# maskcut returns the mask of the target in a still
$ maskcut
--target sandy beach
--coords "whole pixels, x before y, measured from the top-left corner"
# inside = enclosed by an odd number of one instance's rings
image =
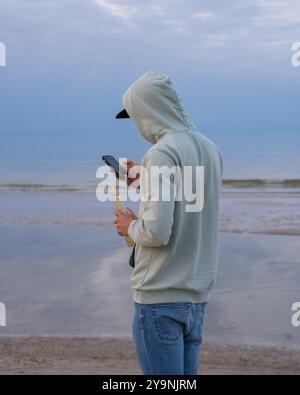
[[[103,374],[114,375],[122,374],[126,375],[141,374],[138,367],[131,339],[127,337],[78,338],[70,337],[1,337],[0,342],[0,374],[19,374],[23,375],[48,374],[60,374],[73,375],[77,374],[92,375],[99,375]],[[203,348],[201,365],[198,371],[205,375],[300,375],[300,352],[293,351],[283,348],[274,347],[206,345]]]
[[[0,373],[43,374],[57,373],[76,374],[138,374],[139,370],[131,342],[131,324],[133,312],[133,303],[130,284],[131,269],[128,264],[129,250],[115,233],[111,221],[114,204],[99,205],[93,193],[48,191],[23,192],[24,185],[21,191],[2,191],[0,211],[0,301],[6,304],[8,326],[0,328]],[[268,184],[261,187],[256,183],[246,186],[236,184],[224,187],[221,211],[220,265],[217,284],[208,307],[206,319],[202,365],[201,369],[204,374],[300,374],[300,331],[291,324],[291,306],[300,299],[299,288],[299,187]]]

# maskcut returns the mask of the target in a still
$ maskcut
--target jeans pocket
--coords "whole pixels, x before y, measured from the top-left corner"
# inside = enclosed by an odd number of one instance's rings
[[[174,305],[170,307],[168,304],[153,304],[151,307],[153,324],[155,333],[159,340],[165,342],[176,342],[183,333],[183,326],[184,320],[186,316],[186,307],[184,304],[178,305],[176,309]]]
[[[202,341],[203,329],[204,317],[207,303],[204,303],[200,304],[196,304],[194,309],[192,327],[192,331],[194,339],[200,343],[201,345]]]

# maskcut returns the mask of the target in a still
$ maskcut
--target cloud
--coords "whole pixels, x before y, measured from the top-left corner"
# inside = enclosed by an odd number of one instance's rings
[[[157,0],[151,0],[142,4],[140,1],[132,0],[122,1],[122,2],[114,0],[94,0],[96,4],[112,16],[117,18],[126,23],[128,23],[134,19],[147,19],[150,17],[163,17],[162,21],[168,24],[172,19],[170,18],[180,16],[183,4],[181,0],[177,1],[163,0],[158,2]],[[193,3],[192,1],[189,8],[183,12],[188,19],[192,18],[200,20],[208,20],[212,19],[216,16],[214,12],[199,9],[199,6],[195,7],[191,7]],[[138,25],[138,20],[135,21]]]
[[[138,25],[132,21],[138,17],[142,18],[156,16],[156,17],[160,16],[164,14],[164,10],[160,5],[148,3],[149,4],[138,2],[130,2],[126,1],[119,2],[112,0],[94,0],[96,4],[104,10],[110,15],[120,20],[125,24],[132,27]]]
[[[38,49],[35,53],[36,57],[25,60],[32,69],[40,64],[63,67],[71,61],[75,64],[87,65],[97,73],[97,65],[109,68],[119,66],[119,57],[123,56],[123,65],[131,69],[138,56],[138,67],[165,68],[180,65],[194,65],[195,68],[215,65],[219,63],[233,67],[243,64],[274,64],[282,59],[281,64],[286,63],[286,59],[291,43],[300,39],[300,0],[228,0],[228,2],[217,2],[209,0],[152,0],[145,2],[138,0],[47,0],[40,2],[33,0],[2,0],[0,7],[0,22],[2,33],[0,40],[10,45],[10,57],[16,53],[24,66],[24,51],[29,52],[33,46]],[[182,62],[182,56],[187,60]]]
[[[256,23],[260,25],[279,27],[286,27],[294,25],[300,23],[300,4],[299,0],[252,0],[248,3],[252,7],[256,7],[257,11],[257,15],[255,18]],[[241,9],[244,5],[240,5]]]
[[[151,53],[151,61],[160,61],[162,52],[165,58],[177,59],[183,54],[191,62],[212,63],[216,64],[220,61],[232,63],[234,57],[236,66],[247,64],[255,66],[256,62],[252,60],[260,58],[261,62],[273,64],[281,59],[283,64],[291,42],[295,41],[300,36],[300,0],[245,0],[241,2],[237,0],[229,0],[226,4],[218,2],[191,0],[150,0],[143,3],[139,0],[91,0],[103,10],[106,15],[116,18],[119,29],[124,31],[123,37],[134,41],[134,48],[141,47],[140,55],[148,62],[148,53]],[[147,52],[144,53],[142,48],[147,48]],[[112,21],[111,26],[116,25]],[[134,31],[135,36],[130,35]]]
[[[194,12],[192,15],[192,17],[197,19],[204,20],[208,20],[212,19],[216,17],[216,14],[212,12],[204,11],[201,12],[197,11],[199,12]]]
[[[101,7],[111,15],[114,17],[118,18],[126,22],[128,22],[130,18],[137,14],[140,8],[140,6],[135,4],[131,5],[127,3],[125,4],[116,3],[116,2],[108,0],[95,0],[96,4]]]

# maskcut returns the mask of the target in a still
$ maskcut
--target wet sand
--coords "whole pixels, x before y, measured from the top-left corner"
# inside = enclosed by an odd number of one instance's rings
[[[94,226],[104,230],[112,224],[115,201],[100,203],[95,197],[96,184],[91,183],[83,184],[36,184],[12,183],[4,184],[0,182],[0,224],[7,225],[61,225],[70,227],[85,226]],[[225,182],[222,194],[220,216],[221,231],[231,233],[246,233],[286,235],[300,235],[300,180],[292,180],[273,184],[264,180],[251,181],[231,181]],[[137,212],[139,204],[129,201],[122,203]]]
[[[0,374],[26,374],[30,375],[41,374],[60,374],[73,375],[77,374],[92,375],[99,375],[103,374],[114,375],[122,374],[126,375],[141,374],[137,362],[131,338],[102,337],[98,338],[33,337],[29,338],[19,337],[1,337],[0,342]],[[205,375],[252,375],[256,374],[263,375],[300,375],[300,353],[282,348],[275,347],[233,346],[209,345],[203,345],[201,366],[198,371]]]
[[[133,311],[133,303],[130,282],[131,269],[128,264],[129,250],[111,228],[107,227],[105,231],[94,227],[69,227],[29,225],[8,226],[0,225],[0,301],[7,305],[7,327],[0,327],[0,336],[42,336],[66,336],[99,337],[107,335],[116,336],[130,336]],[[299,286],[300,270],[298,250],[299,244],[299,236],[242,235],[225,233],[221,237],[221,258],[217,284],[208,307],[205,323],[205,340],[209,343],[262,345],[295,348],[300,349],[300,330],[291,326],[292,304],[300,300]]]

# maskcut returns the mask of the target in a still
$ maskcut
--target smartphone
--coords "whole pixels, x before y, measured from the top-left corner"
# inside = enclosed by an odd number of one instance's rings
[[[116,174],[116,176],[119,180],[120,176],[121,178],[125,176],[125,171],[123,167],[113,156],[109,155],[104,155],[103,157],[102,155],[102,160],[109,166],[113,168]]]

